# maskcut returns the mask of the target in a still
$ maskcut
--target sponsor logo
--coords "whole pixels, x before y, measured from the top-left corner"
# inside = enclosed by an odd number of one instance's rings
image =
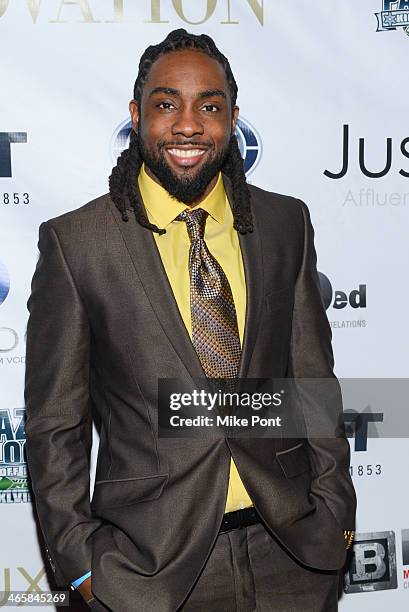
[[[26,438],[23,424],[25,412],[25,408],[15,408],[14,410],[8,409],[0,409],[0,504],[26,503],[31,501],[30,495],[28,490],[27,469],[25,458],[25,444]]]
[[[403,27],[405,34],[409,35],[409,1],[405,0],[383,0],[382,5],[382,11],[375,13],[377,20],[377,31],[386,31],[395,30]]]
[[[370,423],[374,424],[383,422],[384,416],[382,412],[373,413],[367,412],[358,412],[351,410],[343,412],[343,421],[345,424],[345,430],[348,438],[354,438],[354,451],[361,452],[367,451],[368,441],[368,428]],[[374,425],[374,430],[376,433],[377,427]]]
[[[52,591],[48,591],[46,570],[44,566],[34,568],[34,576],[32,566],[25,566],[21,563],[15,566],[4,566],[0,574],[0,608],[12,605],[13,606],[47,605]],[[54,602],[65,602],[65,599],[50,599]],[[10,595],[14,594],[14,600],[11,604]]]
[[[12,178],[12,154],[11,143],[27,143],[27,132],[0,132],[0,178]]]
[[[397,577],[396,556],[395,533],[392,531],[383,532],[356,534],[352,550],[352,555],[351,562],[345,575],[344,588],[345,593],[371,592],[375,591],[393,589],[397,589]]]
[[[340,310],[349,307],[356,309],[362,309],[367,307],[366,296],[366,284],[359,284],[358,288],[352,289],[351,291],[341,290],[333,290],[332,285],[328,277],[321,272],[318,272],[319,277],[322,300],[326,309],[328,309],[331,305],[333,309]]]
[[[0,306],[4,302],[7,297],[9,293],[10,287],[10,279],[8,271],[4,264],[0,261]]]
[[[0,353],[4,353],[13,351],[17,346],[19,342],[19,337],[17,331],[12,328],[6,327],[0,327]]]
[[[5,327],[0,327],[0,367],[3,366],[25,365],[25,360],[24,347],[19,346],[19,350],[23,349],[22,353],[16,353],[15,350],[21,343],[26,341],[26,331],[24,334],[20,334],[13,328],[3,326]]]
[[[362,317],[367,306],[366,297],[366,284],[359,284],[357,288],[346,290],[333,290],[332,284],[327,276],[321,272],[318,272],[322,302],[327,311],[331,306],[331,315],[345,314],[348,317],[355,315]],[[367,324],[366,318],[344,318],[329,321],[331,328],[336,329],[366,328]]]
[[[122,0],[112,0],[108,2],[91,3],[87,0],[61,0],[61,2],[41,3],[41,0],[26,0],[26,18],[34,24],[42,23],[59,24],[73,22],[98,24],[111,23],[136,22],[155,24],[165,24],[173,22],[175,17],[188,25],[200,25],[210,20],[216,21],[222,25],[239,24],[239,19],[242,9],[238,12],[237,5],[244,7],[242,21],[253,18],[260,26],[264,26],[264,5],[263,0],[242,0],[234,3],[229,0],[208,0],[204,2],[194,2],[183,0],[149,0],[134,2],[130,1],[126,3]],[[0,18],[5,15],[11,0],[0,0]]]
[[[409,567],[409,529],[405,529],[407,530],[402,530],[402,561],[403,565],[408,565]],[[409,574],[407,577],[409,578]]]
[[[261,139],[254,127],[244,118],[239,118],[236,125],[236,129],[235,133],[238,141],[241,154],[244,160],[244,167],[246,175],[247,176],[254,171],[260,160],[262,155],[262,144]]]
[[[409,529],[403,529],[402,532],[402,560],[403,566],[409,566]],[[409,567],[403,567],[403,587],[405,590],[409,590]]]
[[[260,136],[252,125],[245,119],[241,117],[237,121],[235,134],[237,138],[241,154],[243,158],[246,176],[249,176],[257,166],[262,156],[262,142]],[[111,154],[113,163],[116,164],[117,159],[124,149],[128,148],[130,139],[130,135],[132,127],[131,120],[127,119],[120,124],[115,130],[111,140]]]
[[[404,137],[400,143],[393,143],[392,137],[387,137],[385,151],[380,158],[378,167],[369,168],[366,159],[366,150],[370,147],[373,151],[374,145],[371,141],[368,146],[365,142],[365,138],[360,137],[356,143],[358,151],[358,158],[359,168],[361,172],[365,177],[375,179],[381,178],[387,175],[392,169],[393,158],[397,156],[393,153],[399,145],[400,151],[400,155],[409,159],[409,137]],[[350,126],[347,124],[343,124],[343,134],[341,146],[341,168],[338,172],[327,169],[324,170],[323,174],[330,179],[342,179],[347,173],[349,168],[350,154],[350,149],[355,147],[350,147]],[[400,168],[397,172],[405,178],[409,178],[409,173],[405,168]]]

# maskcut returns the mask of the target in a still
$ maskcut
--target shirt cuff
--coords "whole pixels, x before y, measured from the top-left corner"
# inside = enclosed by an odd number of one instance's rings
[[[91,571],[90,571],[86,573],[79,578],[72,582],[72,586],[76,588],[90,576],[91,576]]]

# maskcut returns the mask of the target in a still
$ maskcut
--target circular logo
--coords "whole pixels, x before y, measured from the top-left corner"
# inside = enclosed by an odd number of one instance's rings
[[[239,145],[240,151],[244,161],[244,168],[247,177],[257,167],[262,155],[262,143],[259,135],[251,124],[245,118],[239,118],[237,122],[235,132]]]
[[[6,298],[9,292],[10,286],[10,279],[8,271],[2,262],[0,260],[0,304],[2,304]]]
[[[261,139],[254,127],[245,119],[241,117],[237,121],[235,133],[238,141],[240,151],[244,161],[244,169],[247,177],[254,170],[260,161],[262,154],[262,146]],[[116,164],[117,159],[124,149],[128,148],[132,126],[130,119],[126,119],[115,130],[111,140],[110,150],[113,164]]]
[[[319,279],[320,285],[321,296],[325,309],[328,309],[332,301],[333,293],[332,287],[330,282],[328,278],[324,273],[318,272]]]

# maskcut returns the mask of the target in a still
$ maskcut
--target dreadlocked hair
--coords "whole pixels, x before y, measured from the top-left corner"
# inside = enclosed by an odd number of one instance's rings
[[[170,52],[192,48],[200,51],[219,62],[225,72],[230,94],[232,107],[236,104],[238,88],[228,60],[217,48],[212,38],[204,34],[196,35],[189,33],[183,29],[173,30],[160,44],[149,46],[140,58],[138,75],[134,85],[134,98],[140,109],[143,87],[147,80],[151,67],[159,57]],[[109,192],[112,200],[120,212],[123,221],[129,221],[126,204],[126,195],[134,212],[137,222],[144,227],[160,234],[166,233],[166,229],[161,229],[149,222],[138,192],[136,178],[139,173],[143,161],[141,157],[135,131],[131,129],[130,146],[122,152],[109,178]],[[249,191],[244,170],[243,160],[241,156],[237,138],[232,134],[222,171],[231,181],[233,201],[232,206],[234,221],[234,228],[241,233],[252,232],[253,228]]]

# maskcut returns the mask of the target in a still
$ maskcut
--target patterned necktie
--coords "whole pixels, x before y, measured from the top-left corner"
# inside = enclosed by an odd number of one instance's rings
[[[176,219],[186,222],[188,232],[191,242],[189,253],[190,291],[190,299],[192,326],[192,342],[207,378],[237,378],[241,354],[241,348],[237,322],[236,310],[229,282],[222,268],[209,251],[204,238],[205,225],[208,212],[200,208],[189,211],[183,211]],[[231,389],[234,385],[233,381],[228,381],[227,387]]]

